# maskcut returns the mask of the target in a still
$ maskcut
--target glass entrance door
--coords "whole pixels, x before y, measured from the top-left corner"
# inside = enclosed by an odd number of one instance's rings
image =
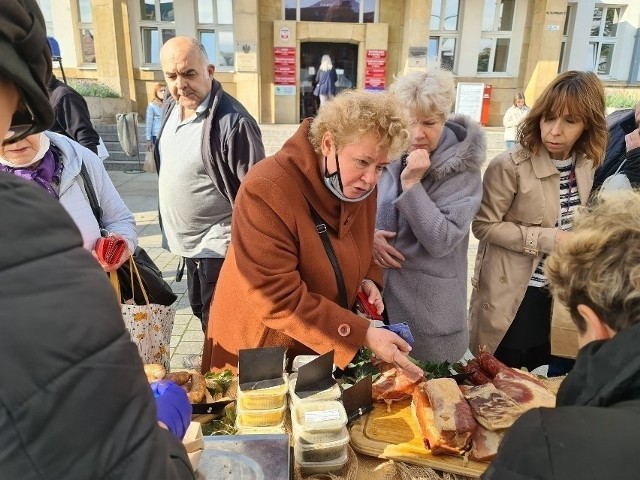
[[[300,69],[300,120],[315,115],[319,105],[319,99],[312,94],[316,84],[316,77],[322,56],[328,54],[331,58],[338,77],[336,84],[336,93],[347,88],[355,88],[357,84],[357,71],[358,45],[343,43],[313,42],[302,42],[301,46]]]

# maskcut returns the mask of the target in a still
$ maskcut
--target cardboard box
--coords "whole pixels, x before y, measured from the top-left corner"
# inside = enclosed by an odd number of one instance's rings
[[[554,300],[552,309],[551,332],[551,353],[554,355],[567,358],[576,358],[578,351],[578,332],[568,310],[558,302]]]
[[[183,438],[183,442],[193,469],[194,471],[197,469],[204,446],[203,433],[200,423],[192,421],[188,427]]]

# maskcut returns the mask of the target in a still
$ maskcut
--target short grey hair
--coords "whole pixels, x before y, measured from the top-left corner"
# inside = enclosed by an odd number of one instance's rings
[[[451,72],[437,68],[427,68],[426,71],[409,73],[396,79],[390,89],[399,102],[409,113],[418,112],[426,116],[437,115],[445,116],[450,113],[455,100],[455,85],[454,78]]]

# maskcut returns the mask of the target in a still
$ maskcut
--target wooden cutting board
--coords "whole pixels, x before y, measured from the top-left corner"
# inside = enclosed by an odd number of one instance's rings
[[[388,412],[386,404],[374,403],[374,409],[368,414],[355,421],[350,430],[352,447],[358,452],[371,456],[402,461],[408,463],[432,468],[436,470],[477,478],[484,472],[488,464],[445,455],[434,456],[425,447],[417,424],[411,415],[411,400],[393,403]]]

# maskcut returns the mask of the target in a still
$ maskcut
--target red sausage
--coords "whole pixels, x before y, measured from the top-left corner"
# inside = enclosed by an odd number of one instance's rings
[[[510,368],[504,364],[487,351],[480,351],[476,358],[479,366],[492,378],[501,370]]]
[[[463,368],[465,373],[469,374],[468,378],[471,383],[475,385],[481,385],[491,383],[491,379],[482,371],[478,364],[476,360],[470,360]]]

